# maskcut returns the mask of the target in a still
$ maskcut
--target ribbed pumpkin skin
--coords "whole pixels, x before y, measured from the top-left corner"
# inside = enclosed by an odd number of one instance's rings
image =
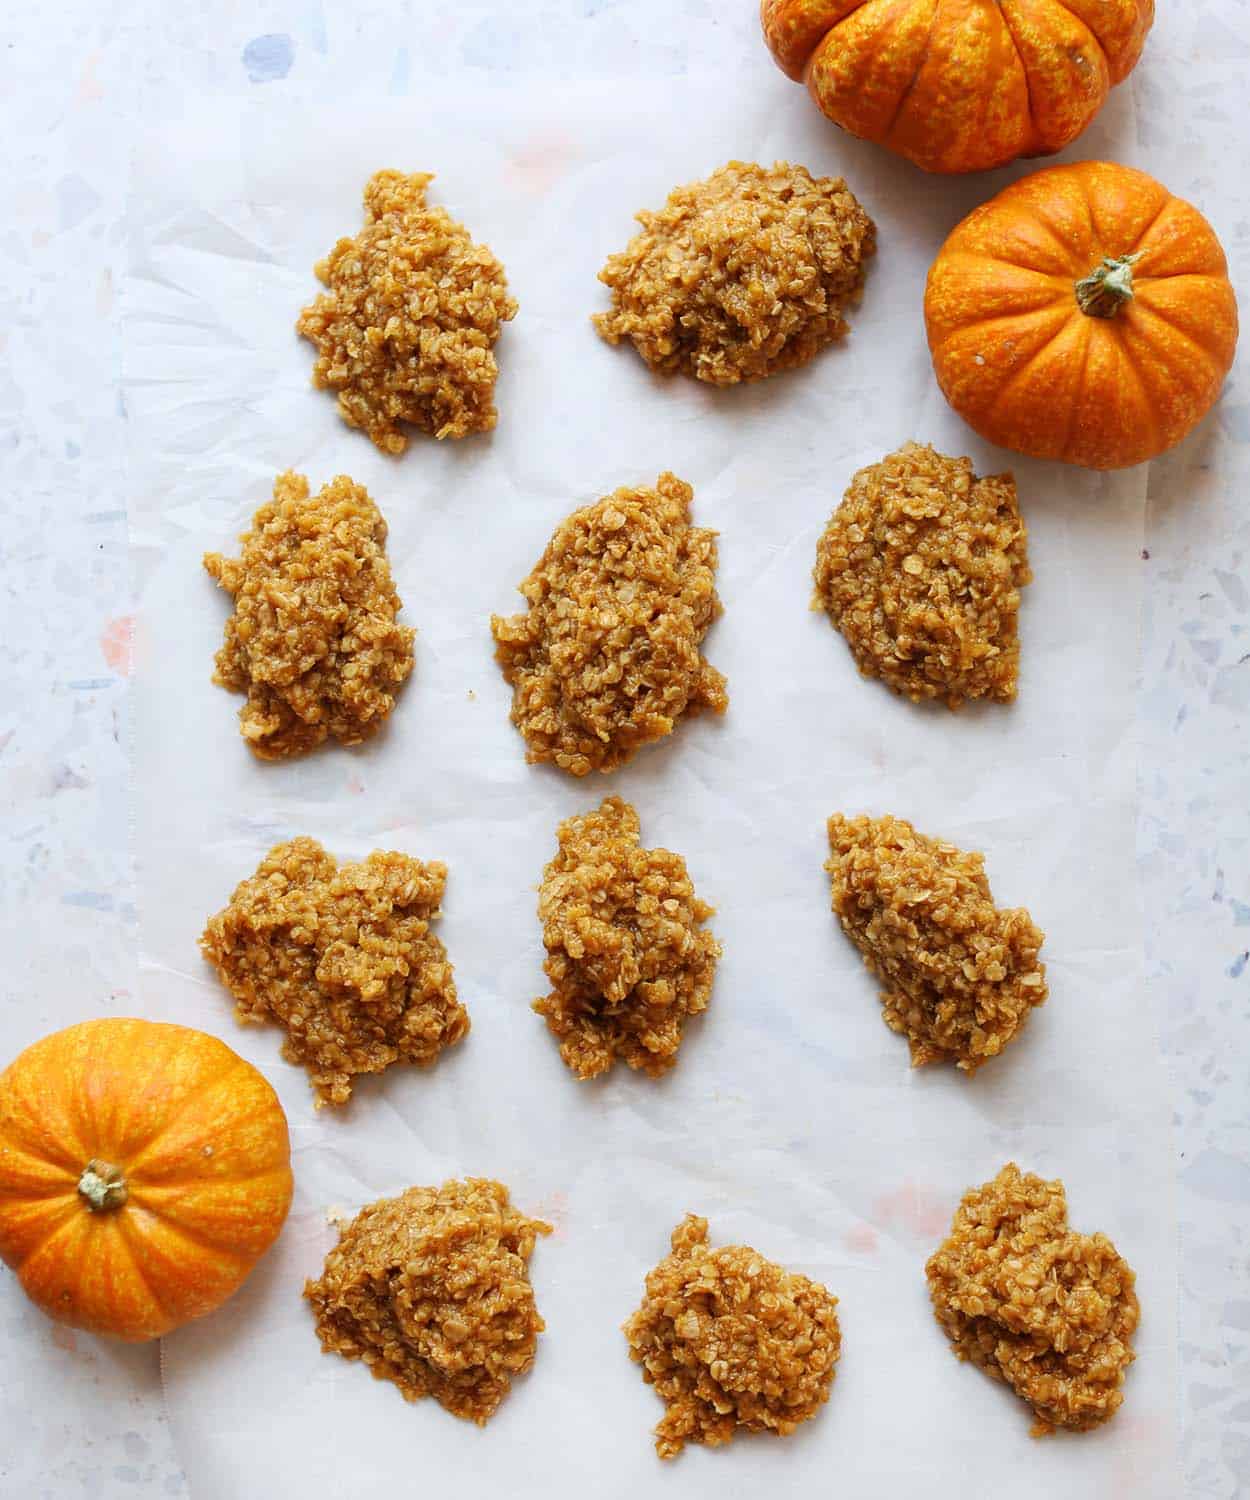
[[[73,1326],[135,1342],[155,1338],[215,1308],[235,1291],[280,1232],[292,1198],[287,1121],[273,1089],[257,1071],[216,1038],[183,1027],[131,1019],[104,1019],[73,1026],[33,1044],[0,1075],[0,1255],[18,1274],[25,1292],[50,1316]],[[111,1163],[123,1172],[129,1197],[119,1206],[94,1211],[77,1189],[85,1168],[92,1160]]]
[[[949,402],[980,435],[1014,451],[1098,469],[1118,469],[1151,459],[1180,442],[1214,404],[1234,358],[1238,331],[1237,305],[1222,247],[1202,214],[1143,172],[1111,163],[1088,162],[1046,169],[1016,182],[970,215],[951,233],[928,274],[924,306],[928,340],[937,379]],[[1090,316],[1077,304],[1076,285],[1104,262],[1132,255],[1132,294],[1111,317]]]
[[[820,110],[850,133],[878,142],[934,173],[961,173],[1001,166],[1021,156],[1054,154],[1075,139],[1100,111],[1111,88],[1133,71],[1154,18],[1154,0],[761,0],[764,36],[779,66],[794,80],[805,81]]]

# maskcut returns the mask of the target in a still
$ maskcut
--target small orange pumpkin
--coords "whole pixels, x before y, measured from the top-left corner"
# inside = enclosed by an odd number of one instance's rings
[[[270,1084],[249,1064],[216,1038],[184,1027],[133,1019],[103,1019],[72,1026],[31,1045],[0,1076],[0,1256],[16,1270],[25,1291],[46,1314],[73,1326],[135,1342],[153,1339],[215,1308],[236,1290],[279,1233],[293,1196],[286,1117]]]
[[[793,79],[804,82],[823,113],[851,133],[878,142],[933,173],[964,173],[1003,165],[1021,156],[1051,154],[1071,143],[1101,110],[1111,87],[1126,78],[1137,62],[1154,17],[1154,0],[761,0],[761,17],[766,40],[779,66]]]
[[[924,305],[928,342],[939,385],[950,403],[983,438],[1027,455],[1102,469],[1128,468],[1177,445],[1214,405],[1233,360],[1238,334],[1237,305],[1220,242],[1202,214],[1144,173],[1113,163],[1087,162],[1046,169],[1018,181],[968,216],[947,239],[928,274]]]

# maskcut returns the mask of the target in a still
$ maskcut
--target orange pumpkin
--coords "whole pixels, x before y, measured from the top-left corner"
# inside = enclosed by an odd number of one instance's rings
[[[778,65],[794,80],[804,81],[822,112],[851,133],[878,142],[932,172],[959,173],[996,167],[1023,156],[1055,153],[1073,141],[1097,115],[1112,88],[1132,72],[1154,18],[1154,0],[761,0],[764,35]]]
[[[33,1044],[0,1075],[0,1256],[17,1271],[24,1290],[44,1312],[66,1324],[130,1341],[151,1340],[215,1308],[236,1290],[279,1233],[293,1196],[287,1123],[274,1090],[259,1073],[218,1039],[184,1027],[132,1019],[105,1019],[78,1024]]]
[[[1105,470],[1132,466],[1156,456],[1180,442],[1215,403],[1234,356],[1238,330],[1237,305],[1220,242],[1202,214],[1142,172],[1112,163],[1087,162],[1044,170],[1018,181],[967,217],[948,237],[928,275],[924,306],[929,345],[939,385],[950,403],[983,438],[1019,452]]]

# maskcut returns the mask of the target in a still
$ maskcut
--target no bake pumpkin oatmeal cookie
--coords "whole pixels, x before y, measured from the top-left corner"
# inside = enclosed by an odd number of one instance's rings
[[[554,988],[533,1005],[560,1043],[561,1057],[579,1079],[590,1079],[610,1069],[618,1058],[656,1077],[674,1065],[688,1018],[707,1009],[720,946],[703,925],[714,909],[697,899],[683,859],[669,850],[640,848],[637,810],[617,797],[610,797],[594,812],[572,817],[559,824],[557,856],[547,865],[540,889],[539,910],[547,956],[544,969]]]
[[[233,997],[239,1022],[273,1022],[286,1029],[283,1056],[307,1069],[319,1105],[347,1103],[356,1075],[381,1072],[396,1061],[427,1066],[469,1031],[469,1016],[458,1000],[452,969],[441,941],[429,931],[439,913],[447,870],[440,862],[425,863],[399,853],[374,851],[363,862],[340,864],[313,839],[304,837],[273,847],[254,875],[237,886],[228,905],[209,920],[199,946]]]
[[[721,386],[762,378],[805,362],[848,331],[842,308],[861,290],[865,262],[875,248],[875,227],[841,178],[813,178],[804,167],[778,161],[770,168],[733,160],[705,180],[674,188],[662,210],[636,214],[642,229],[623,251],[610,257],[598,278],[612,290],[612,309],[592,318],[597,331],[612,345],[628,337],[647,364],[663,373],[681,372]]]
[[[930,447],[908,442],[901,450],[857,472],[818,544],[813,607],[824,609],[846,640],[862,676],[878,678],[911,700],[941,699],[952,709],[975,697],[1007,703],[1016,697],[1019,654],[1017,623],[1021,588],[1032,579],[1027,559],[1027,531],[1019,513],[1015,483],[1009,474],[978,479],[968,458],[948,458]]]
[[[514,691],[511,718],[527,742],[527,761],[552,763],[576,776],[611,770],[629,760],[641,746],[670,734],[680,719],[708,709],[721,714],[729,704],[724,677],[701,656],[701,642],[722,608],[715,590],[716,533],[690,525],[691,486],[664,472],[654,488],[623,489],[571,514],[557,529],[538,564],[519,587],[529,606],[527,614],[491,618],[496,658]]]
[[[339,413],[348,424],[363,430],[382,451],[399,455],[408,444],[407,427],[414,426],[438,438],[457,438],[494,428],[497,418],[493,397],[498,368],[493,352],[503,323],[515,317],[518,303],[508,294],[504,269],[487,246],[473,242],[467,230],[443,209],[426,204],[426,188],[434,174],[381,171],[372,175],[364,191],[365,222],[357,237],[341,239],[314,270],[328,290],[301,312],[296,330],[318,347],[312,383],[337,392]]]
[[[1059,1427],[1083,1431],[1109,1420],[1122,1404],[1125,1372],[1135,1357],[1131,1342],[1140,1317],[1134,1274],[1105,1234],[1080,1234],[1069,1227],[1065,1190],[1061,1181],[1045,1181],[1008,1163],[991,1182],[967,1191],[954,1217],[950,1234],[925,1267],[935,1316],[960,1360],[969,1360],[1012,1387],[1034,1412],[1036,1437]]]
[[[832,878],[833,908],[871,973],[883,982],[881,997],[886,1025],[907,1037],[913,1066],[948,1060],[970,1074],[999,1052],[1014,1038],[1032,1010],[1047,998],[1044,966],[1038,958],[1044,936],[1024,909],[997,909],[984,873],[983,856],[920,834],[908,822],[894,817],[849,819],[836,814],[827,821],[832,857],[825,867]]]
[[[709,1247],[707,1219],[689,1214],[671,1235],[672,1252],[647,1275],[644,1301],[623,1327],[633,1360],[642,1366],[644,1380],[655,1387],[668,1409],[655,1430],[655,1449],[661,1458],[674,1458],[688,1441],[715,1446],[731,1442],[738,1429],[787,1435],[816,1414],[829,1397],[840,1352],[837,1300],[825,1287],[768,1260],[747,1246]]]
[[[449,1180],[438,1188],[412,1187],[395,1199],[382,1199],[362,1209],[327,1256],[321,1277],[306,1283],[304,1293],[316,1315],[316,1330],[324,1352],[364,1361],[375,1378],[391,1380],[410,1402],[430,1395],[452,1414],[484,1426],[508,1393],[513,1379],[530,1368],[544,1323],[536,1308],[527,1268],[538,1235],[550,1234],[550,1225],[516,1211],[503,1184],[485,1179]]]
[[[304,753],[331,737],[343,744],[356,744],[372,736],[384,722],[413,666],[413,630],[396,622],[402,605],[394,586],[385,550],[387,525],[365,488],[340,475],[313,497],[306,477],[287,471],[275,480],[273,498],[256,512],[237,559],[206,553],[203,567],[235,601],[215,663],[214,681],[228,690],[248,694],[240,715],[240,733],[259,759],[279,759]]]

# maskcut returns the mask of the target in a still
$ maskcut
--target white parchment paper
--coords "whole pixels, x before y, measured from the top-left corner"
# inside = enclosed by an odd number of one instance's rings
[[[746,78],[415,97],[316,111],[268,98],[241,122],[198,115],[154,133],[137,162],[125,331],[134,538],[139,576],[135,764],[145,1012],[216,1031],[273,1079],[292,1122],[298,1197],[279,1245],[225,1310],[165,1341],[169,1413],[195,1500],[405,1493],[751,1496],[828,1490],[855,1496],[1174,1497],[1174,1234],[1167,1095],[1142,977],[1134,884],[1132,712],[1144,471],[1104,477],[1015,460],[981,443],[944,407],[927,363],[919,305],[928,261],[957,218],[1022,168],[969,181],[937,180],[828,128],[793,87],[761,66]],[[690,723],[615,776],[577,782],[525,763],[488,631],[565,513],[623,483],[650,482],[667,467],[696,486],[695,521],[720,530],[723,615],[704,648],[730,680],[729,716]],[[384,846],[449,863],[443,935],[473,1033],[429,1072],[399,1069],[360,1084],[350,1110],[315,1114],[304,1073],[281,1060],[276,1030],[240,1030],[195,944],[203,923],[275,841],[306,832],[348,859]],[[791,158],[847,177],[879,225],[880,249],[849,339],[806,370],[727,392],[652,378],[630,349],[603,346],[586,321],[605,302],[595,271],[632,232],[631,213],[731,158]],[[858,678],[842,640],[807,606],[816,539],[852,472],[913,436],[973,457],[981,473],[1014,466],[1032,537],[1019,704],[959,713],[913,706]],[[381,739],[354,752],[331,747],[295,765],[257,764],[236,733],[237,700],[209,682],[227,604],[199,567],[204,549],[228,549],[287,466],[319,485],[341,471],[366,484],[389,520],[391,563],[417,639],[417,669]],[[535,1364],[484,1433],[320,1353],[300,1290],[335,1238],[326,1213],[464,1173],[500,1177],[520,1205],[556,1223],[530,1267],[546,1329]],[[500,426],[492,436],[383,457],[308,384],[313,351],[292,332],[318,257],[359,223],[363,181],[381,165],[438,171],[431,193],[500,254],[521,309],[498,345]],[[1109,1232],[1138,1273],[1144,1315],[1124,1410],[1104,1432],[1032,1442],[1027,1409],[978,1371],[957,1364],[929,1313],[923,1269],[964,1189],[1009,1160],[1067,1181],[1074,1225]],[[709,1014],[690,1029],[675,1073],[659,1083],[625,1071],[578,1086],[528,1002],[544,988],[534,891],[560,819],[615,790],[639,806],[644,841],[683,852],[725,948]],[[997,900],[1027,905],[1045,932],[1051,997],[1016,1045],[972,1081],[943,1068],[909,1072],[906,1045],[883,1026],[874,986],[829,912],[824,819],[834,810],[893,812],[985,855]],[[714,1243],[744,1242],[828,1284],[839,1297],[845,1349],[829,1407],[789,1441],[746,1438],[661,1466],[649,1438],[662,1407],[628,1359],[619,1327],[685,1211],[707,1214]],[[1132,159],[1131,98],[1124,89],[1079,153]]]

